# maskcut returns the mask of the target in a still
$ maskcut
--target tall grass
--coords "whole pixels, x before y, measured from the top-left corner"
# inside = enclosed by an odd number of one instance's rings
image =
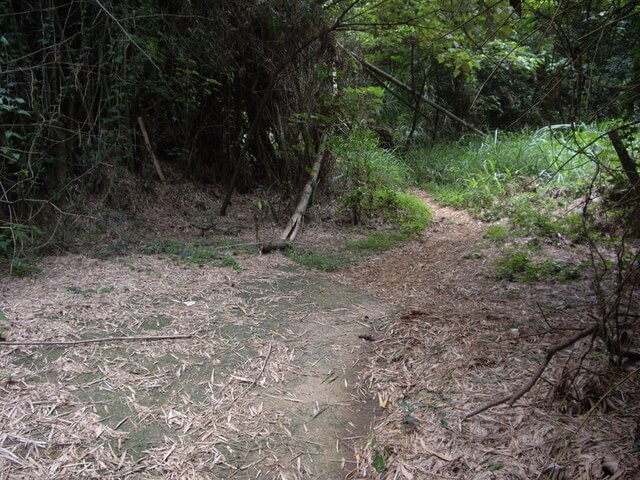
[[[330,144],[330,149],[336,158],[334,183],[333,187],[341,206],[341,213],[355,225],[372,223],[377,220],[396,226],[409,236],[417,234],[424,229],[430,220],[430,212],[423,202],[404,191],[412,182],[411,170],[402,159],[390,151],[380,148],[374,135],[368,132],[355,130],[348,137],[334,137]]]
[[[433,193],[438,202],[458,208],[465,208],[480,217],[489,219],[508,215],[508,199],[527,192],[544,193],[554,191],[554,197],[567,197],[579,195],[595,170],[593,155],[611,156],[610,148],[604,141],[596,142],[590,151],[586,151],[587,139],[594,136],[597,130],[591,127],[571,128],[563,126],[519,133],[495,133],[482,137],[475,136],[465,138],[455,143],[443,143],[428,147],[418,147],[408,152],[405,158],[419,184]]]

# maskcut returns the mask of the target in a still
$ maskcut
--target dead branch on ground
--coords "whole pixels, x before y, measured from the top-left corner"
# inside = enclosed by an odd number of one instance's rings
[[[0,346],[53,346],[70,347],[85,344],[111,342],[132,341],[156,341],[180,339],[188,339],[192,337],[192,333],[187,335],[152,336],[133,336],[111,337],[66,341],[6,341],[0,342]]]
[[[578,341],[591,335],[597,334],[600,326],[596,323],[587,328],[580,331],[561,342],[553,345],[546,349],[545,358],[543,362],[538,369],[526,384],[514,393],[493,401],[475,410],[464,417],[463,421],[487,410],[504,403],[508,403],[510,407],[533,387],[537,382],[555,354],[569,347]]]

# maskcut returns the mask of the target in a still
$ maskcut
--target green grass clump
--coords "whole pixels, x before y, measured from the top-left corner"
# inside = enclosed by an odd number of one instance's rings
[[[143,248],[143,253],[148,254],[161,254],[180,255],[183,248],[181,242],[175,239],[168,239],[166,240],[160,240],[148,242]]]
[[[584,127],[576,130],[544,129],[534,132],[510,133],[498,133],[482,137],[469,137],[455,143],[445,143],[427,147],[417,147],[406,155],[406,161],[411,168],[416,181],[433,194],[437,202],[456,208],[464,208],[480,218],[491,220],[509,216],[509,199],[532,191],[548,200],[559,195],[548,195],[550,191],[561,192],[563,197],[578,197],[595,167],[594,161],[585,154],[576,154],[579,145],[592,136],[594,128]],[[604,143],[601,148],[606,150]]]
[[[401,159],[392,152],[379,147],[374,135],[365,131],[353,131],[348,137],[335,137],[332,141],[330,147],[336,158],[333,188],[339,200],[342,215],[346,217],[355,225],[366,224],[385,216],[389,211],[385,209],[386,203],[389,199],[395,200],[394,195],[400,192],[410,184],[410,169],[405,165]]]
[[[500,280],[517,281],[531,283],[543,280],[549,281],[568,282],[578,280],[581,276],[584,265],[577,265],[559,262],[547,258],[543,259],[532,258],[528,252],[523,250],[513,249],[495,261],[495,277]]]
[[[350,250],[371,252],[374,253],[380,253],[388,250],[394,247],[408,238],[407,234],[401,232],[391,231],[389,232],[382,232],[374,233],[361,239],[347,241],[347,246]]]
[[[296,262],[307,267],[328,272],[335,271],[347,264],[348,262],[347,258],[339,254],[323,252],[311,249],[298,248],[294,247],[285,251],[284,255]]]
[[[147,254],[165,254],[173,258],[176,262],[199,266],[208,265],[232,268],[237,271],[241,271],[242,268],[235,256],[228,253],[226,245],[211,245],[194,242],[189,244],[183,243],[176,239],[166,239],[147,243],[142,251]],[[255,253],[256,251],[255,247],[249,249],[240,247],[239,251]]]
[[[423,231],[430,223],[432,217],[431,212],[422,200],[415,196],[408,193],[388,190],[376,191],[376,196],[374,204],[376,209],[380,212],[384,221],[390,224],[397,226],[402,233],[409,237],[416,235]]]
[[[375,136],[369,132],[357,130],[344,137],[335,137],[332,141],[330,147],[336,158],[335,168],[337,174],[334,178],[333,187],[340,203],[340,213],[355,225],[364,225],[380,222],[395,226],[408,236],[419,234],[431,221],[431,213],[420,199],[403,191],[412,184],[411,170],[403,160],[393,152],[379,147]]]
[[[509,238],[510,233],[508,228],[503,225],[495,224],[488,227],[483,237],[495,243],[502,243]]]
[[[413,195],[401,192],[396,194],[397,209],[397,223],[403,232],[413,235],[416,235],[423,231],[431,222],[432,218],[432,213],[422,200]]]

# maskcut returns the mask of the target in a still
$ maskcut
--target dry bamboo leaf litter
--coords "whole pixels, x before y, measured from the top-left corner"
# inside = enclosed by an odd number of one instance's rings
[[[211,267],[186,267],[161,256],[129,255],[104,261],[77,255],[43,260],[42,274],[32,279],[11,279],[0,295],[0,304],[11,320],[10,340],[79,341],[96,338],[140,336],[192,336],[163,342],[81,343],[72,348],[23,346],[7,346],[0,349],[0,368],[8,374],[0,388],[0,449],[0,474],[10,478],[101,478],[126,476],[133,478],[317,478],[330,470],[329,478],[341,476],[341,462],[334,461],[348,454],[354,440],[340,445],[340,452],[335,452],[336,439],[361,428],[344,420],[354,409],[352,398],[342,382],[361,346],[351,320],[357,315],[378,316],[386,308],[355,292],[343,293],[344,288],[325,275],[310,275],[294,267],[288,259],[276,255],[243,259],[243,272]],[[340,373],[340,382],[320,384],[330,365]],[[311,420],[315,399],[325,406],[325,413]],[[348,309],[351,294],[358,300],[358,314]],[[338,342],[351,343],[350,348],[338,347]],[[319,324],[328,331],[317,335]]]
[[[436,226],[420,240],[337,275],[299,275],[290,261],[279,255],[242,257],[243,271],[180,265],[165,257],[133,254],[104,261],[77,255],[46,259],[36,279],[11,279],[0,293],[0,308],[10,316],[10,340],[80,339],[132,335],[193,335],[190,340],[156,344],[91,345],[69,351],[54,347],[42,352],[19,346],[0,349],[3,382],[0,387],[0,475],[10,478],[314,478],[329,465],[336,466],[328,478],[384,478],[605,478],[633,478],[639,463],[628,447],[636,432],[639,411],[627,400],[638,393],[637,381],[629,382],[599,407],[583,426],[585,407],[560,402],[553,381],[579,348],[562,353],[544,377],[545,381],[510,409],[500,407],[461,424],[460,419],[474,408],[521,384],[526,373],[534,371],[543,349],[555,340],[547,335],[536,304],[541,298],[551,321],[580,326],[589,304],[584,286],[496,284],[482,272],[492,257],[466,260],[483,228],[460,213],[435,209]],[[335,363],[340,359],[365,370],[354,390],[366,398],[382,398],[385,408],[362,408],[362,397],[339,397],[318,388],[353,385],[354,381]],[[197,237],[201,232],[165,213],[174,205],[147,206],[158,230]],[[301,245],[323,245],[335,242],[336,231],[312,224],[300,237]],[[333,288],[336,281],[360,287],[397,308],[389,308]],[[346,418],[353,435],[316,423],[329,420],[338,424]],[[387,471],[381,474],[370,467],[378,453],[385,456]],[[253,229],[240,230],[237,243],[253,241]],[[581,391],[601,388],[586,377],[576,388]],[[261,224],[265,238],[271,238],[280,228]],[[354,448],[358,464],[342,460]],[[250,202],[241,199],[238,219]],[[358,328],[374,341],[356,338]],[[204,199],[202,192],[190,191],[187,196]],[[332,369],[338,377],[322,383]],[[225,218],[219,228],[235,227]],[[344,305],[327,306],[327,298]]]
[[[465,414],[488,401],[519,388],[540,363],[545,347],[553,343],[536,303],[543,304],[549,319],[560,327],[581,328],[590,307],[586,282],[573,284],[498,284],[482,273],[491,257],[469,260],[461,257],[482,239],[482,227],[462,213],[433,206],[438,224],[418,242],[356,267],[345,273],[345,280],[405,307],[395,318],[379,326],[381,336],[360,380],[364,390],[371,390],[385,400],[385,414],[361,447],[358,475],[370,478],[530,479],[535,478],[637,478],[640,459],[631,449],[640,414],[637,402],[628,402],[639,390],[640,378],[629,378],[607,402],[612,407],[595,409],[591,414],[566,412],[567,401],[560,398],[554,382],[571,359],[580,354],[580,344],[558,354],[538,385],[512,408],[500,407],[462,423]],[[607,367],[595,359],[584,364],[595,372]],[[400,279],[408,273],[413,277],[411,290]],[[416,268],[416,259],[430,268],[426,272]],[[585,384],[574,386],[584,392]]]

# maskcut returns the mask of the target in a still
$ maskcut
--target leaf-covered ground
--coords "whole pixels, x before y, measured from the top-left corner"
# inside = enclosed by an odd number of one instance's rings
[[[522,385],[542,359],[544,348],[564,336],[562,330],[585,325],[591,306],[588,278],[570,283],[515,283],[495,280],[490,273],[495,250],[483,237],[486,227],[463,214],[433,205],[435,222],[419,239],[330,274],[304,268],[278,253],[261,256],[244,247],[258,237],[269,238],[278,230],[267,218],[256,223],[251,201],[239,199],[229,218],[210,223],[194,220],[194,203],[149,205],[138,214],[147,227],[137,244],[115,225],[110,240],[88,251],[49,257],[40,262],[41,273],[27,279],[2,278],[0,308],[6,315],[3,335],[10,341],[50,341],[119,337],[189,336],[163,340],[118,340],[69,346],[4,345],[0,347],[0,471],[3,478],[278,478],[282,479],[397,478],[417,479],[552,478],[637,478],[640,455],[633,450],[638,433],[637,371],[610,371],[602,378],[602,348],[597,346],[583,363],[585,370],[573,384],[558,384],[559,377],[584,350],[583,342],[557,356],[541,382],[512,408],[501,406],[462,422],[469,411]],[[308,222],[299,245],[315,250],[341,243],[345,233],[328,223]],[[182,198],[174,191],[160,198]],[[216,205],[204,205],[202,217]]]
[[[521,479],[571,479],[638,478],[640,459],[638,448],[640,412],[637,400],[639,382],[637,365],[629,365],[622,370],[608,370],[604,347],[596,342],[589,351],[589,337],[555,356],[538,384],[512,407],[502,405],[465,420],[466,415],[493,400],[512,394],[525,384],[544,359],[544,349],[592,323],[593,304],[589,276],[569,283],[546,281],[519,283],[496,280],[493,260],[500,252],[485,239],[486,226],[457,211],[439,207],[426,198],[434,212],[435,224],[420,240],[360,264],[342,274],[341,279],[399,307],[399,313],[379,325],[375,349],[362,373],[361,385],[380,399],[387,409],[363,446],[362,473],[374,478]],[[566,258],[571,252],[555,252],[550,245],[547,253]]]

